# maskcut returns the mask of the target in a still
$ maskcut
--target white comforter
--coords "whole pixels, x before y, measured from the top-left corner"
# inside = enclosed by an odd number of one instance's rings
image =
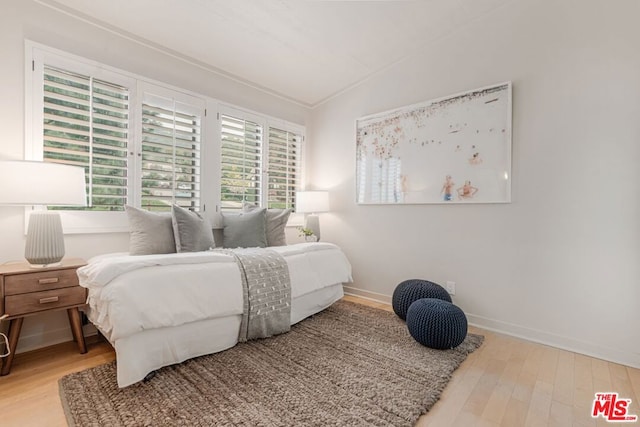
[[[78,270],[80,285],[88,289],[89,318],[111,342],[145,330],[179,325],[202,320],[241,314],[243,305],[240,273],[233,257],[215,251],[203,252],[140,256],[130,256],[126,254],[112,254],[92,258],[88,265]],[[291,274],[292,299],[335,284],[351,281],[351,266],[343,253],[337,246],[327,243],[303,243],[294,245],[270,248],[280,253],[286,260]]]

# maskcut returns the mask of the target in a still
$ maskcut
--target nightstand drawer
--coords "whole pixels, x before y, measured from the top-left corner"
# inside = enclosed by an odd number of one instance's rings
[[[48,310],[61,307],[67,307],[86,303],[86,289],[78,286],[68,288],[24,294],[8,296],[5,299],[5,313],[11,316],[18,316],[44,310]]]
[[[78,278],[75,269],[66,269],[64,270],[53,270],[47,271],[5,276],[5,295],[15,295],[56,289],[70,287],[78,286]]]

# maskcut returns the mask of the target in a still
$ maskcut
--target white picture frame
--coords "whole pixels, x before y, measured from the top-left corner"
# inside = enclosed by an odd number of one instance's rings
[[[505,82],[356,119],[356,200],[358,204],[507,203],[511,202],[511,161],[512,131],[511,126],[512,82]]]

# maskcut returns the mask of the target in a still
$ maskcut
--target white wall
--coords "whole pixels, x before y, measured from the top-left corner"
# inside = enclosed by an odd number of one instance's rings
[[[0,14],[0,91],[3,95],[0,99],[0,123],[2,130],[0,141],[0,159],[19,159],[24,157],[24,76],[25,38],[37,42],[100,62],[107,65],[186,89],[232,104],[297,123],[304,124],[307,119],[307,109],[228,79],[199,67],[181,61],[170,56],[28,0],[10,0]],[[64,311],[31,317],[25,320],[18,349],[20,351],[72,339]],[[16,207],[0,207],[0,262],[23,259],[24,247],[24,209]],[[102,253],[128,250],[128,234],[124,233],[93,235],[68,235],[65,239],[67,255],[87,258]]]
[[[309,181],[314,187],[331,190],[332,213],[322,215],[323,239],[341,244],[353,264],[356,293],[386,299],[401,280],[418,277],[443,283],[449,279],[458,283],[454,300],[475,324],[623,363],[640,367],[640,167],[640,28],[637,24],[640,3],[635,0],[599,1],[517,0],[429,45],[407,59],[315,109],[307,132],[312,143],[309,153]],[[514,82],[512,204],[452,205],[360,206],[355,203],[355,118],[508,80]]]

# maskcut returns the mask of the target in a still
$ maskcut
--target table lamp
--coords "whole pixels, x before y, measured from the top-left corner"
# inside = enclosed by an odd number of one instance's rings
[[[305,228],[311,229],[319,241],[320,239],[320,232],[319,219],[316,213],[327,212],[329,209],[329,193],[326,191],[300,191],[296,193],[296,212],[308,214],[306,217]]]
[[[52,206],[68,206],[75,205],[86,206],[86,186],[84,168],[60,164],[35,161],[0,161],[0,205],[18,205],[31,206],[35,205]],[[57,211],[41,210],[35,210],[30,213],[26,239],[25,254],[26,259],[32,267],[44,267],[58,264],[64,256],[65,251],[61,217]]]

